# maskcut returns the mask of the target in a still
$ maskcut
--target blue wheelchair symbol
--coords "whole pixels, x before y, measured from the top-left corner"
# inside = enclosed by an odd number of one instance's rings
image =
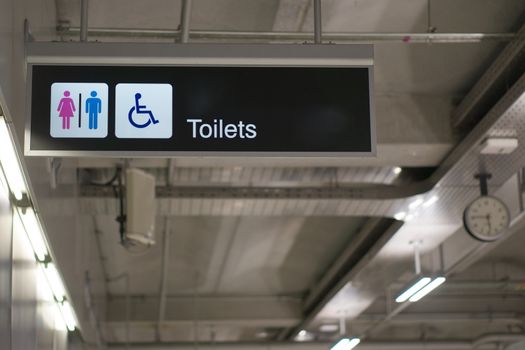
[[[155,118],[151,110],[147,110],[145,105],[140,105],[139,102],[142,96],[140,93],[135,93],[135,105],[129,110],[128,117],[129,121],[134,127],[139,128],[145,128],[151,124],[156,124],[160,122]],[[142,114],[146,114],[150,116],[147,121],[141,124],[136,123],[133,117],[135,113],[137,115]]]

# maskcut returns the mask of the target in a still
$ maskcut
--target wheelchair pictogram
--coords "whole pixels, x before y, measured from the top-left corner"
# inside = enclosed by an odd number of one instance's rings
[[[154,116],[152,111],[148,109],[146,105],[140,105],[139,101],[142,96],[140,93],[135,93],[135,105],[130,108],[128,115],[128,119],[131,125],[132,125],[136,128],[145,128],[152,124],[158,124],[159,122]],[[134,118],[138,115],[142,115],[140,114],[149,116],[145,122],[141,123],[136,122]]]

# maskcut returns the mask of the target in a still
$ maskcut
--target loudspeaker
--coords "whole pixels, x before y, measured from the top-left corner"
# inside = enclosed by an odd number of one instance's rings
[[[126,192],[126,238],[132,242],[147,245],[151,245],[155,243],[154,235],[156,211],[155,204],[155,177],[139,169],[131,168],[126,170],[125,174]]]

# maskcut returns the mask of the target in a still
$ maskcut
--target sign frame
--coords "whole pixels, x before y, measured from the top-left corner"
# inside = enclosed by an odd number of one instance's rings
[[[240,44],[169,44],[147,43],[48,43],[30,42],[26,44],[27,63],[26,98],[26,116],[24,153],[28,156],[69,157],[97,157],[120,158],[151,157],[163,158],[170,157],[201,157],[205,158],[224,157],[265,157],[282,158],[291,157],[314,158],[375,157],[377,144],[374,96],[373,45],[314,45],[266,44],[262,45]],[[39,150],[31,149],[31,127],[32,71],[34,65],[81,66],[136,66],[153,67],[160,66],[171,67],[267,67],[368,68],[371,152],[299,152],[209,151],[117,151]]]

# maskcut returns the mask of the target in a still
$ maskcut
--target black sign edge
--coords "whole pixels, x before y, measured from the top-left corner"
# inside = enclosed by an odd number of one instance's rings
[[[24,155],[35,157],[74,157],[127,158],[144,157],[153,158],[186,157],[216,158],[214,157],[246,157],[246,156],[266,158],[371,158],[377,158],[376,119],[375,115],[374,94],[374,65],[354,66],[368,69],[369,79],[369,100],[370,122],[370,134],[371,148],[370,152],[253,152],[249,151],[245,152],[225,152],[221,151],[215,152],[173,152],[151,151],[79,151],[35,150],[31,149],[31,129],[32,95],[32,83],[33,67],[41,65],[56,65],[60,66],[77,64],[61,64],[29,62],[26,65],[26,118],[24,134]],[[219,67],[223,65],[211,65],[209,66]],[[92,64],[94,66],[103,64]]]

